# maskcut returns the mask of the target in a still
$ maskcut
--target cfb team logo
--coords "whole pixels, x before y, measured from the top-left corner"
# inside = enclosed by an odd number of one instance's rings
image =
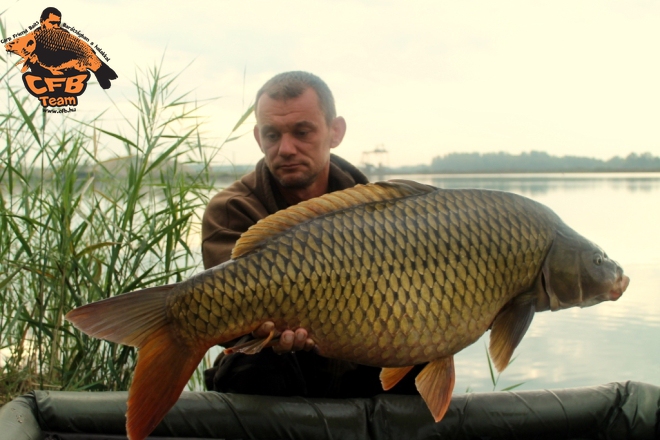
[[[62,14],[55,7],[48,7],[42,12],[39,23],[35,23],[22,32],[13,35],[14,39],[4,45],[7,51],[22,57],[15,65],[23,64],[22,68],[24,85],[31,94],[38,98],[45,112],[48,107],[60,108],[78,105],[78,97],[85,91],[91,70],[103,90],[111,87],[111,80],[117,79],[117,75],[96,53],[88,43],[89,39],[76,29],[61,23]],[[110,60],[99,47],[95,46],[106,62]],[[75,35],[65,29],[70,29]]]

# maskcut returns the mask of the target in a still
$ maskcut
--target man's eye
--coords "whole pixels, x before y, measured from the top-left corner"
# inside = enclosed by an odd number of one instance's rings
[[[264,136],[270,141],[275,141],[280,137],[275,133],[268,133]]]

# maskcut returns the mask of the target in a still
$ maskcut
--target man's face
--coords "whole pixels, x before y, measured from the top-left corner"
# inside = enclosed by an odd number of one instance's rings
[[[330,150],[340,144],[345,132],[345,121],[339,116],[328,126],[324,114],[319,105],[316,92],[311,88],[307,88],[299,97],[286,100],[275,100],[264,94],[259,99],[256,117],[257,123],[254,129],[255,138],[265,156],[266,165],[283,188],[299,189],[308,188],[320,177],[328,177]]]
[[[59,28],[60,26],[61,21],[61,17],[58,16],[52,13],[50,13],[48,18],[42,21],[41,20],[41,24],[42,28],[46,29]]]

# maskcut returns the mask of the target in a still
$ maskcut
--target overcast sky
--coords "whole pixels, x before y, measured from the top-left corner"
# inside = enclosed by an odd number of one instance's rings
[[[348,120],[347,136],[335,152],[358,164],[364,153],[382,144],[389,152],[389,165],[429,164],[433,157],[451,152],[520,152],[540,149],[556,155],[583,155],[605,159],[630,152],[660,154],[660,1],[553,0],[549,1],[511,0],[433,1],[286,1],[95,1],[60,0],[53,2],[3,0],[0,7],[9,35],[36,21],[44,7],[55,6],[63,13],[63,21],[79,29],[102,48],[110,58],[109,64],[120,76],[106,93],[97,86],[91,87],[80,97],[77,118],[109,108],[104,125],[110,129],[120,119],[109,98],[119,103],[135,97],[131,83],[137,68],[148,68],[165,56],[165,71],[178,72],[191,63],[178,82],[180,90],[192,90],[198,99],[218,97],[201,111],[208,119],[204,131],[215,144],[225,138],[260,86],[274,74],[288,70],[306,70],[321,76],[333,90],[339,114]],[[250,132],[244,138],[223,148],[224,157],[237,163],[253,163],[261,156]]]

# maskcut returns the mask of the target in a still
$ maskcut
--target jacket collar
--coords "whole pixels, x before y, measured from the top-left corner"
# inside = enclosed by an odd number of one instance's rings
[[[277,188],[274,178],[262,158],[256,165],[256,181],[255,194],[263,203],[269,214],[273,214],[279,210],[287,208],[289,205],[284,199]],[[329,192],[332,192],[352,187],[358,184],[364,184],[368,183],[368,178],[358,169],[347,161],[331,153],[330,158],[329,187]]]

